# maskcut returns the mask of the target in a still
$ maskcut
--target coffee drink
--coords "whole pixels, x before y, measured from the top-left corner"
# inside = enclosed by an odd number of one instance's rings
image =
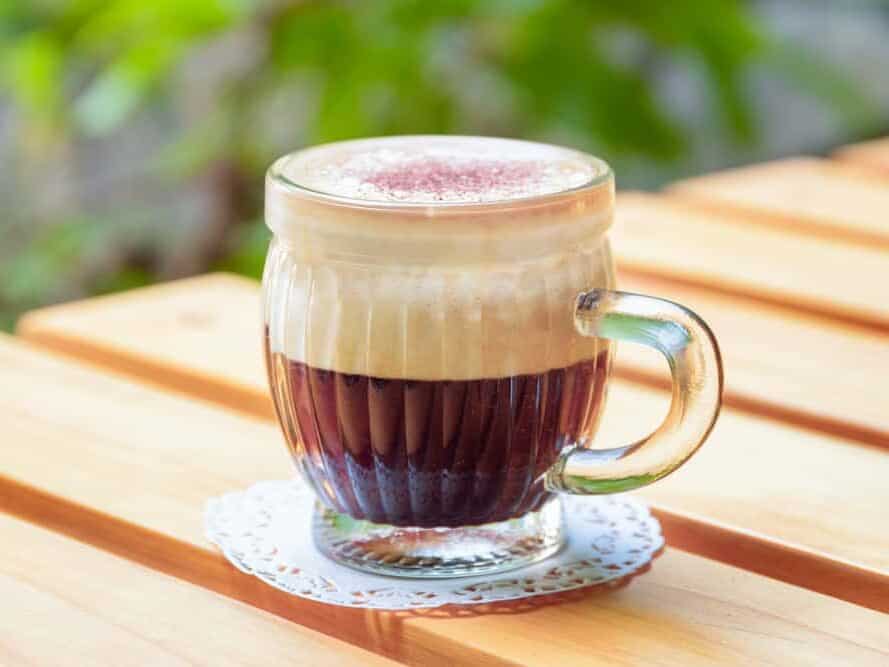
[[[593,166],[570,151],[533,144],[479,139],[402,138],[340,144],[305,151],[279,169],[302,187],[329,196],[328,202],[295,198],[269,210],[285,229],[272,245],[266,270],[267,362],[275,403],[289,446],[303,473],[329,508],[356,518],[398,526],[443,527],[503,521],[538,509],[548,497],[542,478],[566,445],[587,442],[594,431],[604,399],[611,344],[576,333],[570,311],[576,293],[589,286],[611,284],[608,246],[598,233],[607,221],[593,198],[549,201],[546,196],[582,185],[594,176]],[[516,212],[508,203],[537,197],[542,203]],[[430,215],[430,208],[446,205],[456,211]],[[470,215],[474,206],[485,209],[485,215]],[[366,205],[358,210],[348,204],[358,199]],[[506,204],[492,214],[490,203]]]
[[[318,498],[311,531],[317,549],[340,564],[377,574],[436,578],[500,572],[541,560],[559,549],[564,540],[563,507],[557,495],[624,492],[659,480],[689,459],[709,434],[719,409],[723,377],[717,344],[703,320],[678,304],[649,296],[616,291],[608,235],[614,208],[614,178],[604,161],[569,149],[521,141],[477,137],[415,136],[351,141],[306,149],[281,158],[269,169],[266,186],[266,222],[274,233],[263,276],[266,363],[277,417],[297,467]],[[673,401],[664,423],[644,441],[606,449],[591,446],[604,403],[615,339],[653,346],[667,358],[674,381]]]

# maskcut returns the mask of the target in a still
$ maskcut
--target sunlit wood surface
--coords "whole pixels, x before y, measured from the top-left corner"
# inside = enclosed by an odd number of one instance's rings
[[[0,551],[0,595],[5,603],[0,608],[0,662],[4,665],[171,665],[256,665],[260,656],[269,664],[303,664],[335,666],[395,664],[382,657],[201,588],[5,514],[0,514],[0,539],[6,548]]]
[[[373,612],[338,608],[287,596],[232,568],[202,536],[201,513],[206,498],[258,481],[290,476],[290,464],[272,416],[260,352],[258,285],[223,273],[35,311],[21,319],[16,338],[0,338],[0,409],[4,455],[0,484],[0,508],[17,518],[0,521],[0,532],[24,554],[0,558],[0,582],[56,630],[51,641],[40,642],[40,632],[17,633],[14,612],[1,611],[0,656],[53,656],[67,625],[84,630],[78,638],[107,636],[110,647],[134,637],[133,654],[188,656],[204,647],[208,664],[239,663],[240,654],[224,650],[244,632],[256,636],[257,655],[270,664],[294,644],[316,664],[361,663],[361,650],[410,664],[889,664],[889,484],[889,300],[889,169],[889,143],[875,142],[838,151],[835,159],[792,159],[691,179],[658,194],[626,193],[619,197],[614,242],[622,289],[660,295],[687,304],[711,323],[723,347],[726,369],[725,410],[707,445],[683,470],[640,492],[662,521],[669,546],[648,571],[615,591],[589,591],[516,605],[406,613]],[[623,346],[600,439],[605,445],[644,435],[662,416],[668,401],[666,368],[652,353]],[[90,589],[88,572],[99,569],[122,589],[139,590],[146,627],[159,612],[154,599],[178,600],[183,646],[165,638],[166,622],[137,635],[136,606],[122,593]],[[51,565],[63,556],[82,577],[60,576]],[[45,570],[47,591],[25,565],[30,560]],[[211,641],[205,630],[210,623],[226,627],[226,636]]]

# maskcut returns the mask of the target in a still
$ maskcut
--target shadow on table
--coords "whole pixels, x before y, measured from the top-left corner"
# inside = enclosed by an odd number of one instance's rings
[[[501,602],[398,611],[388,611],[332,606],[316,600],[300,598],[268,585],[258,578],[237,569],[219,552],[66,500],[55,495],[0,475],[0,508],[7,513],[140,564],[158,572],[204,587],[230,599],[239,601],[333,637],[402,661],[413,660],[419,657],[409,651],[404,622],[414,618],[448,619],[525,613],[553,605],[572,603],[608,594],[629,584],[631,580],[649,570],[651,563],[632,574],[615,581],[568,591]],[[653,558],[663,554],[662,548]]]
[[[544,607],[581,601],[586,599],[603,596],[627,586],[633,579],[646,573],[651,569],[653,561],[665,552],[662,546],[644,566],[634,572],[619,579],[600,584],[596,584],[571,590],[497,602],[473,604],[452,604],[439,607],[387,612],[393,616],[399,617],[450,618],[460,618],[490,615],[507,615],[527,613]]]
[[[576,603],[595,598],[603,598],[629,585],[633,579],[648,572],[654,560],[664,553],[664,547],[660,548],[648,563],[635,572],[616,580],[566,591],[498,602],[471,604],[452,604],[439,607],[392,611],[362,609],[367,640],[360,645],[398,660],[412,661],[412,656],[405,653],[405,622],[415,619],[449,619],[472,618],[490,615],[515,615],[527,613],[551,606]],[[359,611],[350,608],[348,612]]]

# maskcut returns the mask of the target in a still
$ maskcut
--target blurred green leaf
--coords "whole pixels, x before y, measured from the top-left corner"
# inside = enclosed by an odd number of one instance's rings
[[[155,41],[134,47],[102,72],[74,104],[74,114],[80,126],[89,134],[101,134],[119,126],[145,99],[155,86],[161,81],[176,58],[181,47],[174,42],[164,41]]]
[[[787,79],[796,82],[797,87],[807,92],[814,97],[829,102],[829,107],[840,116],[847,126],[857,132],[872,127],[881,120],[881,113],[878,105],[857,86],[836,70],[824,63],[822,59],[813,54],[799,48],[792,48],[781,42],[774,41],[769,43],[769,61],[777,73]]]
[[[173,176],[183,178],[194,175],[215,159],[223,158],[228,148],[227,141],[232,132],[231,127],[232,119],[228,109],[220,109],[192,132],[159,149],[152,162],[153,166]]]
[[[121,289],[156,279],[164,264],[190,238],[202,263],[184,261],[190,271],[223,257],[217,267],[259,277],[269,235],[259,217],[262,172],[274,155],[305,144],[368,135],[453,132],[510,135],[573,144],[614,158],[652,165],[681,159],[694,143],[693,129],[666,104],[658,87],[664,72],[682,63],[699,78],[708,93],[707,110],[726,137],[745,145],[757,140],[756,105],[747,88],[750,69],[764,66],[838,115],[851,128],[871,128],[878,120],[874,103],[815,54],[772,40],[746,3],[734,0],[587,2],[576,0],[219,0],[0,0],[0,90],[15,108],[16,141],[41,175],[47,161],[64,158],[69,178],[47,179],[47,191],[88,182],[87,195],[79,192],[46,214],[15,206],[27,231],[16,250],[0,247],[0,316],[78,291]],[[78,161],[97,146],[129,146],[127,132],[151,115],[159,115],[164,137],[147,147],[134,142],[140,158],[122,174],[92,174],[97,159]],[[180,217],[163,226],[150,200],[181,199]],[[29,180],[26,168],[14,177]]]
[[[146,286],[154,282],[154,276],[143,268],[133,267],[126,267],[120,271],[104,275],[90,286],[95,294],[104,294],[133,289],[140,287]]]
[[[236,232],[232,241],[232,251],[213,268],[217,270],[234,272],[257,279],[261,278],[266,255],[271,237],[271,233],[264,223],[260,221],[256,221],[244,226]]]
[[[0,294],[6,301],[30,303],[38,302],[40,298],[60,291],[69,279],[67,272],[75,268],[98,248],[103,234],[102,226],[91,219],[79,218],[46,227],[32,242],[26,252],[16,255],[0,265]]]
[[[76,44],[99,57],[130,49],[141,43],[161,39],[174,42],[185,42],[193,38],[203,38],[229,27],[237,20],[247,17],[254,4],[248,1],[202,0],[155,0],[149,3],[142,0],[114,0],[98,5],[97,9],[89,15],[77,33]]]
[[[51,117],[57,112],[61,104],[62,92],[63,49],[50,32],[34,31],[21,38],[2,50],[6,63],[4,78],[9,90],[19,104],[29,113],[44,119]]]

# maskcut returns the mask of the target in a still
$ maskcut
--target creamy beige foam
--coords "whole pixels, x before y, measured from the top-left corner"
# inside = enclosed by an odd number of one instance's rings
[[[580,187],[592,181],[599,173],[601,167],[575,151],[537,143],[482,137],[427,137],[422,136],[377,139],[338,143],[305,150],[284,159],[278,165],[279,174],[296,185],[325,194],[369,202],[452,203],[489,203],[552,194]]]
[[[272,350],[319,368],[380,377],[414,379],[478,379],[542,372],[594,357],[604,343],[577,335],[572,316],[575,296],[584,289],[613,286],[613,266],[604,233],[611,221],[613,184],[605,164],[566,149],[525,142],[465,137],[407,137],[347,142],[314,148],[283,158],[270,170],[266,199],[267,221],[276,234],[265,270],[265,314]]]

